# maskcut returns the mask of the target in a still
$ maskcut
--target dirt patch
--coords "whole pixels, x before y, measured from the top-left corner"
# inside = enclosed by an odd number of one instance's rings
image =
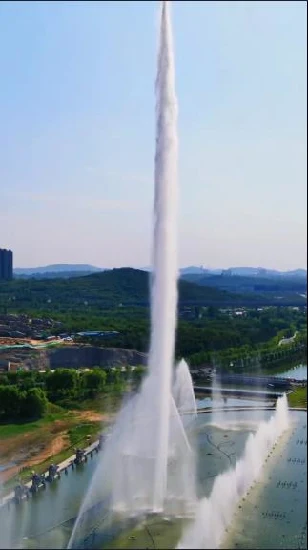
[[[15,464],[0,473],[0,482],[4,483],[19,472],[22,468],[35,466],[62,452],[64,450],[70,447],[70,439],[67,431],[74,426],[87,422],[100,422],[111,423],[116,413],[101,413],[89,410],[83,411],[76,410],[66,419],[53,421],[50,425],[43,427],[39,427],[33,431],[7,438],[1,441],[1,446],[0,465],[11,463]]]
[[[76,412],[77,415],[80,420],[86,420],[96,422],[106,422],[111,421],[114,415],[111,413],[106,413],[104,414],[92,411],[85,411],[79,412],[81,411]]]
[[[18,455],[25,455],[38,446],[42,447],[45,443],[50,434],[44,433],[43,434],[41,429],[36,431],[8,438],[2,441],[1,442],[1,462],[8,461],[18,461]]]
[[[20,469],[20,466],[15,466],[11,467],[2,472],[0,472],[0,483],[2,483],[2,484],[9,480],[9,479],[18,473]]]
[[[23,454],[22,458],[17,456],[13,457],[18,464],[7,469],[0,473],[0,482],[4,483],[13,476],[22,468],[34,466],[41,463],[64,450],[69,444],[69,438],[66,432],[63,432],[55,437],[52,441],[44,444],[40,448],[37,446],[26,451],[24,449],[20,449],[20,454]]]
[[[45,427],[39,427],[35,430],[13,436],[2,440],[0,448],[1,449],[0,462],[1,463],[10,461],[19,462],[20,458],[25,459],[38,453],[48,445],[51,441],[51,437],[58,434],[62,434],[71,427],[72,421],[70,420],[57,420]]]
[[[28,461],[26,465],[28,466],[32,464],[37,464],[43,462],[52,456],[58,454],[68,446],[69,442],[69,438],[66,432],[60,434],[53,439],[45,448],[32,459]]]

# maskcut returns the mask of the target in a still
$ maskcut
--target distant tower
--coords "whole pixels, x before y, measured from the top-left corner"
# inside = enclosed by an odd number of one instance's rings
[[[0,249],[0,280],[11,280],[13,277],[13,255],[11,250],[4,249]]]

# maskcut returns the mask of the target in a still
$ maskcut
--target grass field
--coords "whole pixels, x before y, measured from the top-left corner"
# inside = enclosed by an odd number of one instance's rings
[[[288,394],[288,403],[290,407],[303,407],[307,408],[307,386],[303,387],[301,387]]]
[[[74,454],[74,449],[77,447],[85,448],[89,443],[89,436],[91,437],[91,441],[94,441],[102,430],[102,422],[88,422],[80,425],[76,425],[67,431],[68,436],[67,441],[69,444],[61,452],[49,456],[42,461],[35,465],[35,469],[36,473],[41,474],[48,470],[48,468],[52,462],[58,464]],[[34,466],[30,464],[22,468],[14,475],[7,480],[4,484],[6,490],[9,491],[21,480],[27,482],[31,477],[31,473],[34,468]]]
[[[47,412],[42,419],[31,422],[10,423],[6,424],[0,424],[0,441],[4,439],[20,435],[24,435],[26,433],[38,430],[44,427],[47,427],[54,422],[58,420],[71,419],[75,414],[64,410],[59,407],[50,404]]]
[[[48,410],[44,418],[33,422],[0,424],[0,463],[4,468],[0,474],[0,478],[6,491],[13,487],[19,480],[28,481],[31,476],[31,471],[35,470],[38,474],[46,471],[52,462],[59,463],[73,454],[76,447],[84,448],[91,442],[97,439],[98,435],[110,421],[120,401],[118,397],[107,396],[108,398],[98,398],[92,401],[86,402],[78,409],[69,411],[55,405],[49,404]],[[5,469],[6,463],[11,465]]]

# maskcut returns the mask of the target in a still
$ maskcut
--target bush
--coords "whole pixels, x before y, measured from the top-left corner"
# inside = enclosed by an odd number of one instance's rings
[[[21,416],[28,419],[31,418],[39,418],[43,416],[46,411],[48,402],[46,394],[42,389],[38,388],[33,388],[23,393],[24,393],[21,403]]]
[[[94,395],[102,391],[106,384],[107,375],[105,371],[99,369],[95,369],[90,371],[84,372],[82,376],[82,385],[85,390],[89,392],[89,394]]]
[[[5,419],[9,418],[12,419],[21,419],[40,418],[45,413],[48,403],[46,394],[42,389],[34,388],[26,391],[20,390],[17,386],[11,385],[9,386],[0,386],[0,415]]]
[[[10,385],[8,386],[0,386],[0,413],[3,417],[8,418],[20,417],[20,411],[21,401],[23,397],[17,386]]]
[[[45,383],[48,394],[51,400],[57,400],[66,398],[74,395],[77,388],[77,374],[75,370],[71,369],[59,369],[54,372],[50,372],[46,377]]]

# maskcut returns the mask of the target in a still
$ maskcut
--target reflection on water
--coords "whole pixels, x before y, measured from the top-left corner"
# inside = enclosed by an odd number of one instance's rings
[[[279,373],[274,375],[274,376],[287,378],[289,377],[298,380],[307,380],[307,365],[299,365],[292,368],[283,371]]]
[[[275,464],[268,464],[264,473],[264,477],[255,487],[240,508],[228,535],[227,548],[276,548],[280,545],[285,548],[302,548],[298,532],[304,541],[304,526],[306,519],[306,463],[299,462],[305,459],[307,449],[306,419],[306,413],[292,412],[291,417],[296,423],[291,438],[283,444],[275,455]],[[60,480],[48,485],[45,492],[41,492],[19,506],[11,504],[10,508],[0,509],[0,548],[16,547],[23,548],[65,548],[69,539],[73,523],[70,519],[76,517],[81,502],[91,478],[99,455],[94,454],[87,464],[69,471],[69,476],[62,475]],[[210,495],[215,477],[229,468],[242,454],[249,433],[255,431],[260,417],[257,410],[223,414],[221,428],[217,424],[217,413],[198,414],[196,425],[198,452],[198,488],[199,496]],[[154,542],[149,545],[149,524],[139,529],[137,538],[130,538],[127,533],[121,543],[126,548],[174,548],[180,532],[178,523],[164,521],[160,518],[152,522],[151,532]],[[115,541],[108,543],[108,548],[119,547]],[[89,538],[89,548],[95,548],[95,541]],[[265,411],[265,419],[271,415],[270,411]],[[138,546],[138,540],[145,544],[145,546]],[[288,546],[283,546],[284,539],[288,542]]]

